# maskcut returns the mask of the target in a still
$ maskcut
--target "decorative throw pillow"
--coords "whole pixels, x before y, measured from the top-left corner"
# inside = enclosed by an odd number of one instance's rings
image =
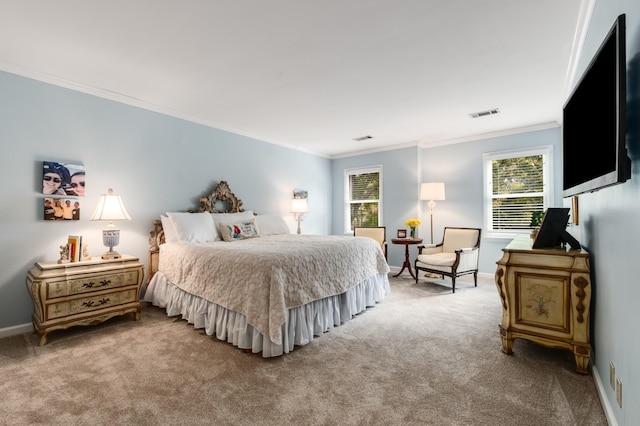
[[[218,228],[223,240],[226,241],[234,241],[248,238],[259,237],[255,221],[255,219],[251,219],[234,223],[219,223]]]
[[[253,211],[243,211],[245,212],[227,213],[210,213],[214,221],[216,229],[218,229],[218,239],[222,239],[222,235],[219,231],[219,223],[234,223],[238,222],[252,219],[254,216]]]
[[[214,222],[210,214],[206,212],[200,213],[172,212],[168,212],[167,214],[174,226],[177,239],[181,242],[204,242],[215,241],[218,236],[216,231]]]
[[[266,214],[264,215],[259,215],[255,216],[256,224],[258,231],[259,235],[263,236],[272,235],[290,234],[291,232],[284,219],[280,215],[274,214]]]

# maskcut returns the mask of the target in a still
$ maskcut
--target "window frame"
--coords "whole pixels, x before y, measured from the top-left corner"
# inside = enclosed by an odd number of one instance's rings
[[[555,185],[553,173],[553,146],[549,145],[544,146],[532,147],[520,149],[490,152],[483,154],[483,178],[484,226],[486,233],[486,238],[503,239],[512,239],[521,234],[526,234],[530,233],[530,229],[515,230],[493,230],[493,176],[492,161],[499,160],[542,155],[543,159],[543,165],[542,169],[543,177],[543,189],[542,193],[531,194],[530,196],[543,196],[543,210],[546,210],[549,206],[553,205],[554,197],[554,187]]]
[[[353,229],[351,227],[351,211],[350,207],[352,203],[362,202],[364,200],[350,200],[350,177],[353,175],[368,173],[379,173],[379,198],[377,199],[378,207],[378,226],[383,226],[383,185],[383,165],[373,165],[364,167],[350,168],[344,170],[344,177],[343,181],[344,187],[344,223],[343,225],[345,233],[353,233]],[[365,200],[370,202],[373,200]]]

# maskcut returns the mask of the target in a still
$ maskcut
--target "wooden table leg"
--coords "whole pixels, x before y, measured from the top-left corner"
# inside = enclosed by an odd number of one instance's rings
[[[407,268],[410,274],[414,279],[415,281],[416,277],[411,266],[409,250],[409,245],[405,243],[405,259],[401,269],[398,274],[394,275],[394,278],[398,276]]]

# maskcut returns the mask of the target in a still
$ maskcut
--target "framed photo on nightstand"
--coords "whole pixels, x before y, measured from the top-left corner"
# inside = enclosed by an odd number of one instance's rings
[[[401,229],[397,230],[397,238],[407,238],[407,233],[406,229]]]

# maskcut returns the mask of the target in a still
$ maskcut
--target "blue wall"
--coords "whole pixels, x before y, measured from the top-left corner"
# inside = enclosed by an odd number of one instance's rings
[[[233,192],[243,200],[245,209],[261,213],[281,213],[295,233],[296,225],[289,211],[292,192],[295,188],[308,190],[310,211],[303,225],[303,233],[329,234],[331,229],[331,160],[267,143],[14,75],[0,72],[0,139],[3,145],[3,174],[5,182],[0,210],[0,242],[2,249],[0,260],[0,329],[30,323],[33,309],[25,284],[27,271],[39,260],[58,260],[60,247],[71,233],[82,235],[94,257],[105,251],[101,240],[101,230],[104,224],[88,220],[100,194],[111,188],[120,195],[133,220],[120,222],[121,242],[118,251],[136,256],[147,264],[148,240],[153,220],[166,211],[185,210],[198,207],[198,198],[209,193],[220,180],[227,180]],[[44,222],[42,212],[42,160],[84,164],[87,174],[87,196],[82,199],[80,222]]]
[[[494,274],[496,266],[495,262],[502,257],[501,249],[511,240],[488,238],[484,225],[483,154],[532,147],[553,146],[553,165],[552,172],[555,177],[554,184],[554,201],[550,207],[563,205],[561,189],[561,166],[562,162],[561,131],[559,127],[543,130],[477,140],[453,145],[425,148],[420,151],[422,182],[438,181],[445,182],[446,200],[437,202],[434,212],[434,241],[441,241],[443,227],[449,226],[483,227],[483,235],[480,252],[480,261],[479,268],[481,272]],[[428,226],[428,209],[425,204],[424,209],[425,220],[422,222]],[[429,232],[427,227],[423,236]]]
[[[383,225],[387,227],[387,240],[395,237],[397,229],[406,229],[405,219],[418,217],[422,223],[417,233],[426,243],[430,242],[430,220],[427,202],[419,200],[420,182],[440,181],[445,183],[446,200],[438,201],[434,210],[433,223],[434,242],[441,242],[444,226],[483,227],[483,178],[482,157],[484,153],[522,148],[552,145],[554,152],[554,176],[561,176],[561,132],[559,127],[549,129],[491,138],[456,144],[429,148],[414,147],[337,159],[332,162],[333,186],[333,234],[344,233],[344,169],[383,165]],[[480,259],[480,273],[493,274],[497,261],[502,255],[501,249],[511,240],[499,239],[489,239],[485,236],[482,240]],[[389,245],[389,265],[398,267],[404,262],[404,246]],[[556,178],[554,206],[562,206],[561,189],[561,180]],[[411,248],[412,262],[417,252],[416,248]]]
[[[605,407],[619,425],[640,425],[640,363],[640,327],[637,315],[637,302],[640,298],[640,288],[636,263],[640,257],[640,249],[637,243],[640,239],[640,176],[639,171],[640,149],[640,3],[636,0],[597,0],[595,5],[582,52],[578,62],[577,76],[581,75],[618,15],[626,13],[627,73],[627,147],[632,161],[632,179],[624,184],[579,196],[580,225],[573,231],[579,240],[591,252],[594,294],[592,308],[592,359],[595,363],[594,375],[602,380],[602,389],[608,402]],[[615,363],[617,377],[623,382],[623,393],[622,409],[617,406],[615,391],[609,386],[609,362]]]
[[[334,234],[341,234],[345,232],[344,203],[344,171],[347,169],[377,165],[382,165],[383,224],[387,229],[388,251],[388,263],[393,266],[401,266],[404,260],[404,246],[395,246],[391,244],[391,239],[395,237],[397,229],[407,229],[404,223],[407,219],[418,216],[418,198],[419,188],[417,147],[406,148],[351,157],[333,160],[332,166],[333,184],[332,188],[333,214],[333,226],[332,230]]]

